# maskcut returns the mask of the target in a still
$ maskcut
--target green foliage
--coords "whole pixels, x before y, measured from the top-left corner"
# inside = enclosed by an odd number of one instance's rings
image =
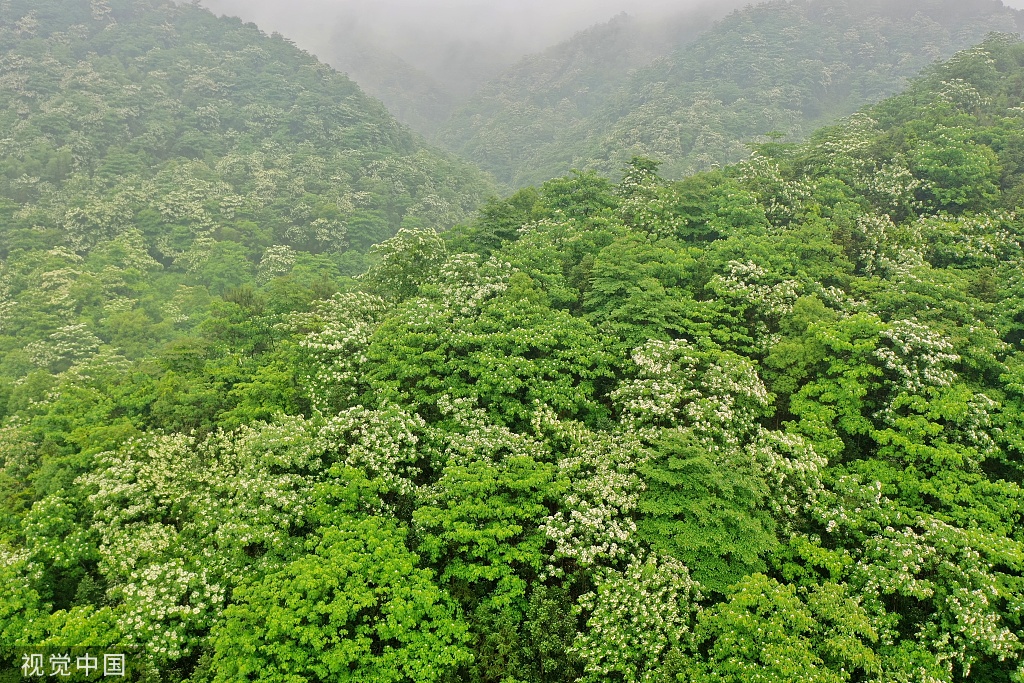
[[[844,586],[824,584],[800,597],[793,586],[785,586],[761,574],[752,574],[736,586],[729,600],[702,614],[694,637],[701,648],[707,648],[707,659],[696,663],[689,679],[703,683],[733,681],[779,682],[796,680],[826,683],[855,680],[857,675],[869,680],[879,673],[878,660],[871,648],[879,638],[869,615],[847,592]]]
[[[33,67],[23,85],[87,109],[36,109],[32,98],[9,106],[79,144],[52,119],[105,106],[81,94],[110,74],[128,97],[149,59],[196,117],[160,158],[136,139],[162,139],[145,115],[123,136],[116,119],[74,117],[96,139],[96,156],[68,157],[56,146],[36,185],[5,176],[12,204],[0,204],[0,455],[0,663],[15,671],[20,647],[140,647],[149,680],[534,683],[728,681],[1009,683],[1024,676],[1024,490],[1024,299],[1021,288],[1024,229],[1014,203],[1021,181],[1019,109],[1024,43],[999,35],[925,74],[909,91],[796,145],[768,142],[743,164],[671,183],[651,159],[633,157],[620,184],[583,171],[488,204],[477,217],[446,234],[434,232],[463,210],[441,196],[413,196],[440,161],[394,130],[359,127],[360,96],[322,100],[292,47],[185,6],[68,2],[66,15],[0,2],[1,30],[26,61],[51,50],[54,70],[88,37],[74,63],[98,73],[73,88]],[[250,61],[267,101],[232,105],[247,89],[216,91],[232,59]],[[327,128],[278,104],[310,98],[325,122],[342,103],[353,126]],[[221,102],[232,125],[238,136],[207,136],[218,124],[208,102]],[[336,248],[341,235],[375,248],[368,255]],[[328,93],[349,93],[347,82],[321,69]],[[208,72],[173,65],[200,51]],[[795,14],[811,3],[747,10]],[[302,134],[325,143],[315,153],[290,137]],[[368,143],[372,159],[346,146]]]
[[[374,518],[347,520],[343,527],[323,527],[314,551],[255,582],[237,587],[234,592],[235,604],[225,610],[225,621],[212,636],[216,648],[214,681],[351,681],[431,683],[447,679],[450,671],[470,658],[465,646],[466,628],[454,615],[442,592],[431,582],[431,573],[416,566],[416,557],[403,547],[400,533],[393,526]]]
[[[555,466],[543,462],[545,454],[540,444],[502,429],[485,425],[478,414],[467,418],[478,423],[466,425],[467,434],[447,433],[441,437],[446,443],[440,457],[446,464],[441,478],[422,494],[412,518],[420,540],[418,550],[444,569],[439,579],[469,602],[486,599],[500,607],[525,598],[527,587],[544,565],[545,536],[538,526],[561,491],[555,484]]]
[[[327,279],[354,264],[359,272],[365,252],[405,226],[444,229],[467,217],[491,187],[476,170],[427,147],[348,80],[285,41],[267,37],[252,25],[214,15],[195,5],[149,0],[94,14],[85,0],[49,0],[41,3],[11,2],[0,8],[0,34],[6,78],[0,86],[0,123],[9,142],[0,159],[0,230],[2,337],[0,375],[17,380],[33,365],[59,373],[105,346],[133,360],[152,354],[159,345],[197,328],[209,297],[230,297],[253,286],[271,294],[271,306],[300,307],[319,297]],[[286,294],[282,277],[300,288]]]
[[[607,571],[597,578],[595,591],[584,595],[580,601],[580,610],[588,613],[587,630],[580,634],[573,646],[574,653],[584,662],[584,675],[578,680],[587,682],[608,681],[650,682],[659,680],[659,666],[675,652],[689,649],[697,603],[701,597],[696,583],[691,579],[685,566],[670,559],[632,557],[624,572]]]
[[[915,148],[911,162],[913,169],[927,185],[926,193],[932,200],[935,209],[944,210],[954,209],[981,211],[990,208],[996,197],[996,182],[999,175],[997,154],[986,146],[977,144],[968,137],[968,131],[958,128],[948,129],[940,126]]]

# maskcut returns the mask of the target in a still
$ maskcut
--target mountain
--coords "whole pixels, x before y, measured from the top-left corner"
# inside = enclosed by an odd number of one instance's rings
[[[161,173],[63,170],[57,156],[46,182],[10,184],[4,219],[21,225],[2,270],[3,359],[0,391],[0,677],[22,681],[37,654],[47,669],[65,653],[126,653],[132,680],[160,682],[602,683],[607,682],[810,683],[1017,682],[1024,671],[1024,289],[1024,42],[997,34],[927,70],[899,94],[812,134],[805,144],[766,140],[743,162],[672,181],[648,158],[634,157],[618,181],[580,170],[492,201],[448,232],[413,221],[376,246],[359,278],[340,277],[333,254],[277,244],[265,249],[250,283],[245,240],[227,250],[217,222],[194,270],[169,249],[217,205],[204,188],[247,178],[250,166],[181,160]],[[66,73],[41,66],[61,64],[60,38],[24,38],[18,60],[41,62],[3,83],[35,93],[92,93],[108,74],[130,98],[135,70],[161,80],[143,93],[158,102],[175,88],[171,68],[196,49],[217,65],[210,35],[232,26],[282,56],[255,71],[270,103],[301,76],[293,49],[190,8],[146,7],[137,41],[126,12],[108,32],[140,59],[127,67],[91,42]],[[53,126],[74,144],[132,133],[132,113],[97,109],[119,100],[80,96],[73,107],[39,109],[31,97],[16,105],[42,132]],[[279,163],[257,167],[247,188],[283,212],[300,190],[276,175],[297,167],[314,180],[316,154],[287,143],[288,158],[238,129],[229,139]],[[72,201],[95,182],[121,191],[103,202],[70,204],[61,223],[47,227],[46,202]],[[189,44],[147,72],[152,34],[173,36],[188,26]],[[355,127],[338,134],[394,151],[403,129]],[[284,140],[310,116],[290,109],[259,123]],[[361,96],[347,81],[323,71],[358,124]],[[230,228],[250,240],[277,228],[256,213]],[[40,12],[15,30],[36,31],[49,16]],[[253,59],[248,39],[226,54]],[[329,173],[359,173],[355,149],[351,163]],[[184,88],[212,88],[217,72]],[[149,213],[128,210],[154,195]],[[99,228],[128,222],[111,238]],[[104,162],[130,164],[130,151]]]
[[[575,167],[615,174],[633,154],[662,160],[664,174],[673,178],[740,159],[749,152],[748,144],[776,131],[792,141],[802,139],[817,127],[895,92],[923,67],[979,41],[990,32],[1015,32],[1024,27],[1024,15],[993,0],[870,0],[855,3],[842,0],[802,0],[794,2],[774,1],[736,11],[693,40],[697,27],[682,17],[673,24],[678,35],[673,50],[650,59],[672,40],[654,39],[622,19],[584,33],[538,57],[528,58],[481,90],[456,112],[435,137],[440,143],[491,172],[503,184],[512,188],[537,183]]]
[[[275,274],[294,273],[294,295],[300,298],[342,275],[362,272],[366,250],[405,227],[446,228],[468,216],[493,187],[475,168],[427,145],[349,80],[277,35],[266,36],[254,25],[215,16],[197,7],[158,0],[10,0],[0,4],[0,323],[0,376],[19,377],[36,370],[62,367],[86,351],[43,351],[77,339],[86,349],[109,348],[133,357],[199,323],[185,311],[191,304],[267,282]]]

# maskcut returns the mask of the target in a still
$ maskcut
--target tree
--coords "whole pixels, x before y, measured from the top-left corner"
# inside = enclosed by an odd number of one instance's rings
[[[681,340],[672,342],[651,342],[633,352],[637,378],[622,384],[612,395],[620,404],[624,422],[641,436],[649,447],[647,457],[638,468],[646,485],[639,502],[638,535],[661,553],[674,556],[690,568],[697,580],[710,591],[721,592],[747,574],[764,569],[764,556],[778,548],[777,529],[798,519],[820,490],[825,461],[802,437],[766,430],[757,423],[773,411],[772,400],[751,362],[733,353],[717,349],[707,340],[694,345]]]
[[[394,524],[379,518],[347,519],[343,526],[322,528],[309,547],[312,552],[263,577],[237,587],[223,620],[212,636],[215,647],[214,682],[257,681],[288,683],[342,681],[377,683],[431,683],[446,680],[455,668],[469,661],[466,630],[446,596],[432,581],[432,573],[417,566],[417,557],[405,548],[403,534]]]
[[[646,558],[633,556],[623,572],[608,570],[597,573],[595,590],[580,598],[578,611],[586,615],[587,630],[579,634],[571,651],[583,661],[584,674],[579,680],[584,683],[612,681],[627,683],[652,683],[663,679],[660,672],[666,661],[690,649],[699,601],[701,597],[700,586],[690,576],[685,566],[670,558],[651,556]]]
[[[781,683],[797,680],[813,683],[839,683],[879,675],[879,660],[873,649],[879,637],[869,614],[848,592],[847,587],[829,583],[815,588],[801,596],[793,586],[786,586],[761,574],[754,574],[744,578],[731,590],[726,600],[700,615],[694,639],[699,651],[707,650],[707,656],[690,659],[687,679],[699,683]]]
[[[922,193],[928,198],[934,209],[952,211],[972,210],[981,211],[991,207],[997,196],[996,182],[999,176],[998,160],[996,154],[988,147],[973,140],[969,131],[960,127],[951,128],[940,126],[912,151],[912,168],[927,184]]]

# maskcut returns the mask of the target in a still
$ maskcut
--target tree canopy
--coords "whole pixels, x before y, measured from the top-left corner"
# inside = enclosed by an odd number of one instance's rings
[[[1023,42],[995,35],[924,72],[906,91],[795,144],[767,141],[747,161],[673,182],[651,158],[632,158],[616,181],[584,169],[496,200],[442,232],[406,210],[359,259],[308,243],[269,241],[255,262],[247,239],[275,226],[235,206],[254,232],[193,243],[192,227],[225,211],[205,193],[236,171],[285,211],[294,195],[277,198],[276,174],[199,158],[147,159],[138,173],[103,171],[91,161],[20,196],[9,176],[0,235],[7,245],[0,272],[0,585],[0,662],[14,672],[25,648],[132,648],[145,681],[627,683],[758,681],[1008,683],[1024,678],[1024,492],[1024,218]],[[57,85],[73,64],[129,78],[174,44],[177,21],[252,35],[252,43],[313,63],[282,41],[189,7],[140,3],[38,4],[0,3],[6,39],[41,61],[21,75],[50,83],[52,98],[91,92]],[[335,148],[372,186],[414,191],[383,169],[442,158],[408,136],[409,153],[360,165]],[[32,97],[3,114],[41,127],[55,112]],[[59,61],[81,33],[118,46]],[[280,143],[289,163],[306,163],[300,144]],[[102,210],[80,199],[89,187],[103,189]],[[114,222],[109,232],[83,226],[97,215]],[[322,219],[312,212],[289,218],[301,229]],[[170,83],[181,58],[157,62]],[[322,193],[360,182],[340,174]],[[131,44],[133,20],[151,33]],[[264,77],[266,90],[299,82]],[[324,134],[362,135],[355,124]],[[237,127],[231,144],[255,144]],[[45,222],[59,203],[63,222]],[[30,63],[14,51],[5,64]],[[324,74],[342,92],[349,82]]]

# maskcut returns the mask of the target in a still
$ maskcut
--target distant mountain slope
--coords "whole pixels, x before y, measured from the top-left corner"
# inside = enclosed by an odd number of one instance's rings
[[[529,56],[483,87],[457,109],[435,136],[438,143],[471,159],[511,187],[537,182],[565,172],[568,168],[560,159],[546,159],[546,150],[563,150],[572,154],[574,130],[599,112],[606,103],[614,98],[632,72],[669,53],[682,43],[692,40],[713,24],[707,12],[682,14],[660,24],[646,23],[624,14],[577,34],[571,39],[537,54]]]
[[[214,16],[206,10],[163,0],[10,0],[0,3],[0,342],[4,352],[73,325],[107,321],[115,314],[136,319],[135,335],[142,346],[170,336],[181,321],[168,302],[179,285],[213,296],[287,272],[296,262],[328,279],[362,270],[363,252],[404,227],[447,227],[467,216],[492,189],[488,180],[472,167],[428,146],[349,80],[277,35],[268,38],[254,25]],[[96,328],[99,340],[125,351],[115,331]],[[29,366],[15,365],[8,371],[18,376]],[[57,288],[40,295],[40,281]]]
[[[534,184],[578,166],[613,174],[633,155],[645,155],[664,161],[663,172],[671,178],[736,160],[748,153],[747,143],[775,130],[798,140],[818,126],[896,91],[925,65],[981,40],[989,32],[1015,32],[1024,26],[1023,14],[992,0],[804,0],[796,2],[776,1],[735,12],[695,40],[637,70],[572,69],[574,63],[601,65],[620,58],[633,36],[622,22],[597,28],[545,53],[544,59],[526,59],[460,109],[437,137],[438,141],[495,174],[499,181],[512,187]],[[560,68],[566,77],[559,81],[546,75]],[[522,83],[541,83],[532,90],[521,87]],[[588,93],[582,100],[571,91]],[[692,26],[676,24],[684,33]]]
[[[396,119],[422,134],[431,134],[449,118],[456,105],[457,97],[447,86],[392,52],[354,34],[339,33],[321,52],[323,59],[345,73],[369,94],[381,100]]]

